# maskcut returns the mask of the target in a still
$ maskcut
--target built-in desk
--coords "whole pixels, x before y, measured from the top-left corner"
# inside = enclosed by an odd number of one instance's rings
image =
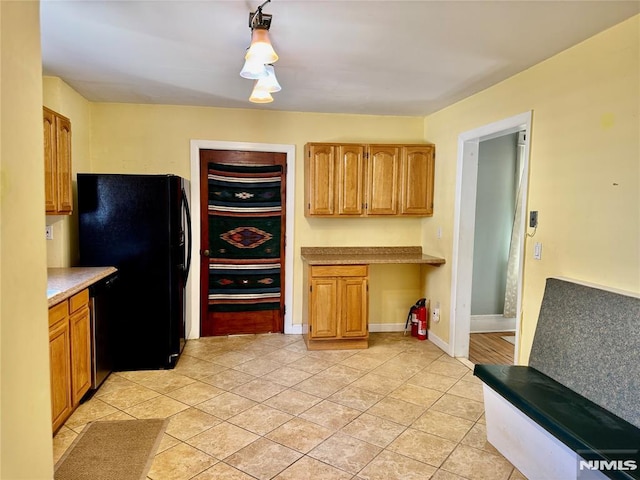
[[[446,262],[443,258],[422,254],[422,247],[301,247],[301,256],[304,263],[303,314],[303,336],[308,350],[368,348],[368,269],[370,264],[419,264],[439,266]]]
[[[362,264],[366,265],[371,264],[426,264],[435,266],[439,266],[445,263],[445,259],[443,258],[423,254],[422,247],[409,246],[411,247],[301,247],[301,254],[302,260],[309,265],[355,265]]]

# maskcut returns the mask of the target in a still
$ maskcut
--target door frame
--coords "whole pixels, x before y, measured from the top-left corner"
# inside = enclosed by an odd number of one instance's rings
[[[293,285],[294,243],[293,239],[295,207],[295,145],[221,141],[209,140],[190,140],[190,176],[191,180],[190,199],[192,218],[199,218],[199,213],[196,217],[193,212],[200,212],[200,149],[217,150],[268,152],[286,154],[286,176],[287,190],[285,207],[286,211],[285,236],[285,284],[284,289],[285,299],[284,334],[301,334],[301,325],[293,325]],[[194,241],[191,247],[192,258],[191,271],[187,284],[187,339],[200,338],[200,253],[199,249],[200,241],[200,220],[192,222],[192,237]]]
[[[457,163],[452,262],[451,299],[451,316],[449,338],[449,355],[456,357],[468,358],[469,349],[471,297],[475,220],[479,142],[519,131],[525,131],[525,140],[523,160],[524,174],[521,187],[523,195],[521,225],[522,233],[526,232],[526,213],[528,206],[529,158],[531,132],[532,110],[461,133],[458,137],[458,156]],[[521,331],[523,278],[526,236],[523,233],[520,246],[522,253],[518,273],[518,288],[516,319],[516,333],[514,357],[514,364],[517,364]]]

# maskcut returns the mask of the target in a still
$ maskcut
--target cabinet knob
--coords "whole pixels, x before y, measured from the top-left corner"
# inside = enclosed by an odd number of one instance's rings
[[[203,252],[202,250],[202,255],[206,257],[210,257],[211,252],[209,251],[211,250],[204,250]]]

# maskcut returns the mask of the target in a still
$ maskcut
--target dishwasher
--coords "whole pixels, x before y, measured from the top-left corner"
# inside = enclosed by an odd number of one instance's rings
[[[117,294],[118,274],[115,273],[95,283],[89,287],[91,319],[91,353],[92,379],[90,392],[92,396],[113,370],[113,349],[112,332],[118,305]]]

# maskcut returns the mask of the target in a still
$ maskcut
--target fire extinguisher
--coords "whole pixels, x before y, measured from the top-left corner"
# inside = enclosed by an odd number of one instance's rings
[[[426,298],[421,298],[410,308],[405,327],[405,334],[409,322],[411,322],[411,335],[421,340],[425,340],[427,337],[427,325]]]

